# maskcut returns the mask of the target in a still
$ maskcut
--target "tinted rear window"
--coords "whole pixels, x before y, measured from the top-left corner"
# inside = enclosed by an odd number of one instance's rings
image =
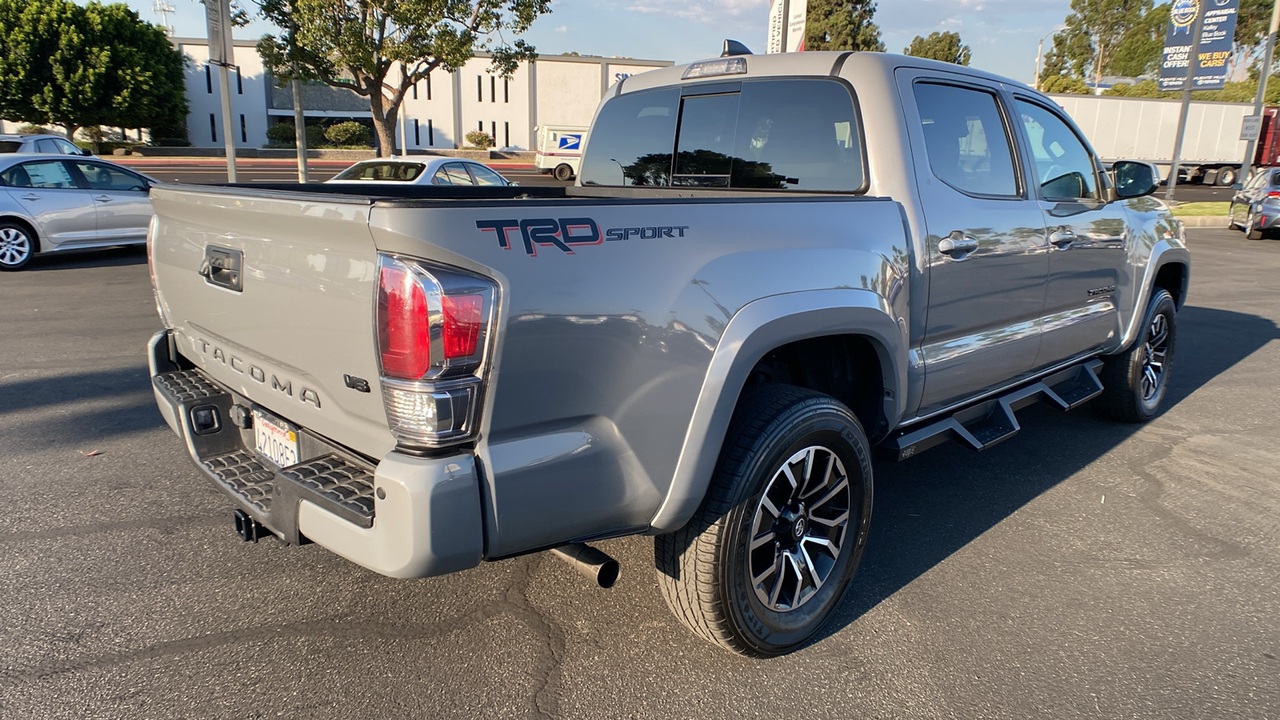
[[[677,88],[624,95],[607,103],[593,131],[581,173],[583,184],[754,188],[853,192],[863,186],[863,161],[860,135],[852,99],[844,85],[827,79],[748,81],[738,89],[716,94],[680,96]]]
[[[18,152],[21,146],[21,143],[16,141],[0,141],[0,153],[14,153]]]

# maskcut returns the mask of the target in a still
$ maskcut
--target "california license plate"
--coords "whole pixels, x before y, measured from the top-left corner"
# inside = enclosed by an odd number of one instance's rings
[[[298,443],[296,430],[285,421],[255,407],[253,411],[253,424],[256,450],[280,468],[298,464]]]

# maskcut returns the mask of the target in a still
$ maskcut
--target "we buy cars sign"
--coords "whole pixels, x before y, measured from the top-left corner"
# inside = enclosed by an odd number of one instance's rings
[[[1192,89],[1215,89],[1223,87],[1227,79],[1227,68],[1233,44],[1239,0],[1174,0],[1170,7],[1170,21],[1167,28],[1160,73],[1160,90],[1165,91],[1183,90],[1186,79],[1188,62],[1193,50],[1193,33],[1197,18],[1202,16],[1198,60],[1194,75]]]

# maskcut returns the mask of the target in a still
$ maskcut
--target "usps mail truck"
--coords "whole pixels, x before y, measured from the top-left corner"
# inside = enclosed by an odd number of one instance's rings
[[[542,173],[553,173],[555,178],[562,181],[570,180],[578,174],[582,150],[586,143],[588,128],[577,126],[538,126],[535,166]]]

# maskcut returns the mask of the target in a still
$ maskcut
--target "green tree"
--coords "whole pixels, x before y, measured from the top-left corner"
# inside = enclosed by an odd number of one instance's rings
[[[1166,28],[1169,17],[1169,5],[1165,4],[1150,8],[1135,25],[1126,32],[1105,69],[1108,74],[1131,77],[1147,76],[1158,71],[1163,52]]]
[[[124,4],[104,5],[95,2],[83,7],[67,0],[0,0],[0,117],[37,123],[53,123],[63,126],[70,138],[83,125],[106,125],[124,127],[180,127],[187,112],[184,79],[184,58],[159,28],[144,22]]]
[[[963,43],[959,34],[954,32],[933,32],[927,37],[915,36],[908,47],[903,50],[905,55],[927,58],[965,66],[969,65],[971,57],[971,51],[969,46]]]
[[[298,79],[317,80],[334,87],[348,89],[368,98],[382,156],[393,152],[398,111],[408,89],[435,68],[456,71],[479,50],[492,53],[491,71],[510,78],[520,61],[536,59],[535,48],[518,39],[509,44],[492,38],[524,32],[538,16],[550,12],[550,0],[262,0],[261,14],[283,30],[278,34],[264,36],[257,45],[268,69],[283,82]]]
[[[1097,86],[1109,67],[1127,36],[1144,22],[1152,8],[1152,0],[1072,0],[1070,6],[1071,12],[1064,21],[1065,28],[1054,36],[1054,47],[1045,66],[1053,71],[1091,80]]]
[[[885,46],[881,40],[879,27],[872,21],[877,6],[873,0],[810,0],[808,4],[805,39],[805,49],[811,51],[840,50],[870,51],[885,52]]]
[[[1041,86],[1042,91],[1048,93],[1071,94],[1089,94],[1093,92],[1081,78],[1061,75],[1050,75],[1042,79]]]

